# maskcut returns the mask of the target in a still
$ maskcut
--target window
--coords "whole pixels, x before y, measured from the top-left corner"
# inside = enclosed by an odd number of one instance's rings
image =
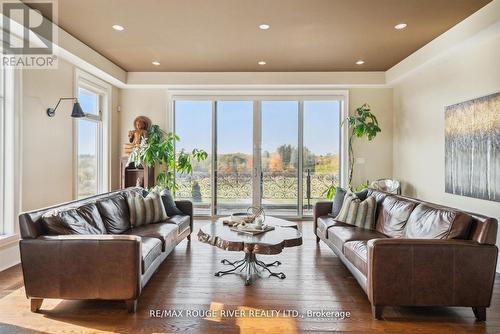
[[[6,139],[5,110],[5,101],[4,78],[4,71],[2,67],[0,67],[0,212],[2,216],[0,218],[0,235],[4,234],[6,229],[4,225],[6,219],[5,214],[5,159],[5,143]]]
[[[179,189],[176,198],[193,200],[196,215],[209,216],[219,216],[244,211],[250,206],[262,206],[267,214],[288,217],[312,216],[312,207],[319,200],[324,199],[324,192],[331,185],[343,185],[341,174],[346,152],[342,147],[345,142],[342,138],[341,120],[345,111],[346,94],[323,96],[200,96],[173,96],[174,130],[180,137],[180,142],[176,144],[176,151],[200,148],[209,152],[209,157],[205,162],[195,164],[193,175],[178,175],[176,181]]]
[[[86,116],[82,118],[75,119],[75,158],[76,162],[75,179],[75,197],[79,199],[91,196],[100,193],[108,191],[109,187],[109,142],[108,138],[109,134],[109,114],[108,110],[110,94],[110,86],[82,72],[77,72],[76,80],[77,84],[76,90],[78,100]]]
[[[13,69],[0,67],[0,235],[14,235],[16,230],[15,223],[19,208],[19,159],[20,150],[19,147],[19,115],[16,102],[19,97],[19,90],[17,86],[18,81],[17,79],[18,72]]]

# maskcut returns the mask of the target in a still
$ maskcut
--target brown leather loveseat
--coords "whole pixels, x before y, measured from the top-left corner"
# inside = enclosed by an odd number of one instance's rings
[[[471,307],[478,320],[486,320],[486,308],[490,306],[494,281],[498,250],[495,245],[497,232],[497,220],[495,219],[405,197],[370,189],[367,194],[375,196],[377,203],[375,225],[372,230],[360,228],[337,221],[328,215],[332,209],[332,202],[318,202],[314,209],[314,229],[318,243],[321,239],[330,247],[352,273],[367,295],[372,305],[373,318],[380,319],[384,306],[460,306]]]
[[[139,188],[130,188],[125,190],[108,193],[33,211],[21,213],[19,219],[22,240],[20,242],[21,261],[27,298],[31,298],[31,310],[36,313],[40,308],[44,298],[71,299],[80,300],[84,299],[125,300],[129,312],[136,312],[137,302],[142,289],[176,245],[185,238],[189,239],[193,228],[192,213],[192,203],[188,201],[176,201],[176,206],[184,214],[171,216],[168,221],[131,228],[128,205],[125,199],[129,191],[143,191]],[[88,222],[77,219],[70,228],[77,232],[60,235],[49,234],[42,218],[45,213],[56,210],[64,212],[77,207],[85,215],[92,218]],[[86,230],[96,231],[100,229],[100,233],[87,234]]]

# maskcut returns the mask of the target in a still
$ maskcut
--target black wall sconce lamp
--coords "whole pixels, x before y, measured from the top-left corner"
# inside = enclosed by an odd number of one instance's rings
[[[85,116],[85,114],[80,105],[77,98],[71,97],[69,98],[60,98],[58,102],[54,108],[48,108],[47,110],[47,114],[50,118],[51,117],[55,116],[55,112],[59,105],[62,100],[75,100],[72,111],[71,116],[71,117],[76,118],[86,117]]]

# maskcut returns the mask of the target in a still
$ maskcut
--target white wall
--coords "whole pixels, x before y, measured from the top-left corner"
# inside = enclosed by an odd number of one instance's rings
[[[66,62],[60,60],[58,70],[23,70],[23,95],[22,110],[23,118],[22,131],[23,135],[22,206],[23,211],[39,208],[73,199],[73,133],[71,113],[72,104],[70,100],[61,103],[54,118],[47,117],[45,110],[49,107],[54,107],[60,97],[72,97],[74,85],[74,67]]]
[[[403,192],[410,196],[494,217],[500,220],[500,203],[454,195],[445,193],[444,168],[444,107],[500,91],[500,31],[488,38],[481,38],[477,42],[455,50],[440,58],[429,63],[407,76],[394,86],[394,175],[403,182]],[[500,242],[499,236],[496,244]]]
[[[23,77],[23,102],[22,106],[23,120],[23,170],[22,209],[26,211],[73,199],[73,120],[70,116],[72,105],[71,101],[63,101],[58,108],[56,115],[51,118],[46,115],[46,109],[55,105],[60,97],[72,97],[74,93],[74,75],[75,67],[67,62],[60,59],[57,70],[24,70]],[[112,131],[111,138],[112,151],[111,172],[112,188],[117,188],[119,179],[118,150],[118,126],[119,118],[117,114],[117,109],[119,90],[113,87],[111,98],[111,127]]]
[[[371,141],[364,139],[354,138],[354,155],[357,161],[354,168],[353,183],[357,185],[368,180],[370,181],[381,178],[391,178],[393,174],[392,158],[393,154],[393,93],[391,88],[380,88],[376,89],[372,88],[357,88],[349,90],[349,108],[350,114],[355,114],[356,108],[361,106],[365,102],[369,104],[372,112],[376,116],[382,131]],[[360,163],[361,158],[364,162]]]
[[[133,121],[138,116],[146,116],[150,118],[154,124],[160,125],[163,129],[167,129],[167,105],[168,107],[167,92],[165,89],[125,89],[120,91],[119,103],[120,107],[119,118],[120,116],[119,127],[120,131],[118,140],[119,144],[119,155],[123,157],[123,145],[128,142],[128,131],[134,129]]]

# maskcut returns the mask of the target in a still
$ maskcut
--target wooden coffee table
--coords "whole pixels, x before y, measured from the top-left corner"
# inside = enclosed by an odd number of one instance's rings
[[[223,224],[223,220],[229,218],[222,218],[215,222],[204,225],[198,232],[198,239],[203,242],[227,251],[241,251],[245,253],[244,258],[233,262],[225,259],[220,262],[233,267],[228,270],[215,272],[215,276],[222,276],[228,274],[234,274],[245,271],[246,274],[245,285],[250,285],[253,275],[260,276],[261,272],[266,271],[271,275],[285,280],[286,276],[283,272],[272,272],[269,267],[282,265],[280,261],[276,261],[271,263],[265,263],[257,258],[256,254],[270,255],[279,254],[286,247],[294,247],[302,244],[302,234],[297,228],[297,223],[273,217],[266,217],[265,224],[274,226],[276,229],[257,235],[252,235],[240,232],[230,230],[229,226]]]

